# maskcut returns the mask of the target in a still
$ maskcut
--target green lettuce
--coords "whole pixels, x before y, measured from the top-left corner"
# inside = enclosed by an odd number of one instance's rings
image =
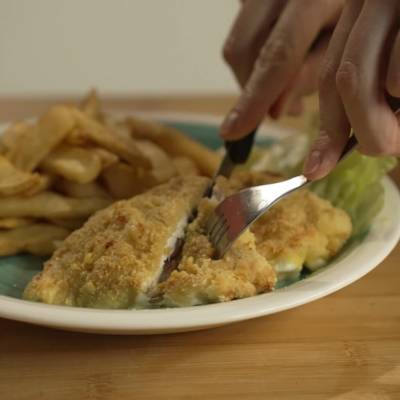
[[[384,200],[384,192],[381,181],[381,178],[396,165],[397,161],[395,157],[372,157],[366,156],[355,151],[350,155],[337,165],[335,169],[325,178],[312,184],[311,189],[320,196],[327,199],[334,205],[345,210],[351,217],[353,224],[353,234],[354,236],[364,233],[369,227],[374,216],[381,210]]]

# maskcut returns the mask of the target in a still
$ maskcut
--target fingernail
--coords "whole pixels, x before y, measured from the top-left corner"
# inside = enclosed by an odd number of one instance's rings
[[[321,164],[322,159],[322,155],[321,151],[317,150],[313,150],[306,160],[304,167],[304,172],[307,176],[308,175],[315,173],[319,168]]]
[[[230,136],[231,133],[232,135],[233,130],[239,116],[238,112],[236,111],[231,111],[225,119],[222,124],[220,128],[220,136],[224,138]]]

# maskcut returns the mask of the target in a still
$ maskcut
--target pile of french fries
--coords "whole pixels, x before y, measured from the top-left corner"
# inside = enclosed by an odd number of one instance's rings
[[[91,92],[79,106],[67,105],[58,105],[51,108],[35,122],[17,122],[9,126],[0,137],[0,256],[12,255],[23,252],[39,255],[50,255],[61,241],[73,230],[79,228],[91,214],[119,199],[128,198],[145,191],[178,175],[197,174],[211,176],[218,166],[219,156],[175,129],[154,122],[141,120],[131,117],[118,120],[103,113],[96,92]]]

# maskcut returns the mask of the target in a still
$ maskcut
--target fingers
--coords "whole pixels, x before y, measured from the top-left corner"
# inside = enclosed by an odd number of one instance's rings
[[[336,82],[348,117],[360,144],[360,148],[364,153],[373,155],[398,153],[399,149],[399,128],[396,116],[387,103],[381,78],[386,71],[387,65],[385,61],[389,58],[385,52],[388,47],[388,42],[391,38],[391,32],[397,21],[397,15],[393,12],[398,0],[387,0],[379,2],[368,0],[364,4],[359,17],[348,39],[337,75]]]
[[[400,32],[398,32],[392,49],[389,64],[388,71],[386,79],[386,88],[389,94],[395,97],[400,97]]]
[[[313,50],[308,55],[302,67],[289,86],[285,91],[286,95],[281,109],[280,114],[287,112],[291,115],[299,115],[302,111],[302,98],[315,92],[318,86],[318,77],[321,65],[329,42],[330,35],[328,32],[319,38],[317,46],[313,46]],[[279,117],[280,115],[275,116]]]
[[[247,0],[242,6],[225,43],[223,50],[223,55],[225,60],[229,65],[233,71],[239,83],[243,87],[247,81],[250,75],[259,52],[274,22],[278,17],[287,0],[275,0],[264,1],[256,0]]]
[[[385,95],[384,78],[386,74],[388,56],[394,29],[397,25],[397,10],[398,4],[396,0],[368,0],[357,5],[361,8],[356,10],[356,2],[349,2],[332,40],[332,45],[328,51],[327,61],[321,81],[320,94],[322,132],[305,164],[304,172],[311,179],[320,178],[330,171],[336,163],[348,138],[348,122],[350,123],[360,144],[360,150],[367,155],[400,154],[400,132],[398,118],[390,107]],[[358,15],[354,23],[354,13]],[[340,52],[345,42],[341,58]]]
[[[253,69],[250,77],[237,104],[228,116],[221,128],[221,135],[227,139],[237,139],[244,136],[249,132],[254,129],[280,95],[289,82],[293,79],[303,62],[314,40],[324,25],[330,20],[337,10],[337,2],[305,1],[289,1],[263,47]]]
[[[326,175],[334,167],[347,140],[350,131],[350,127],[341,98],[336,86],[336,74],[339,68],[342,57],[347,40],[362,8],[363,0],[353,0],[347,2],[333,34],[321,69],[319,87],[320,125],[320,132],[319,136],[313,145],[304,167],[304,174],[310,179],[317,179]]]

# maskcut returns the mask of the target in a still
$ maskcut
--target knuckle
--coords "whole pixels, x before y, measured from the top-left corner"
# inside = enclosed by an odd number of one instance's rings
[[[331,142],[332,133],[329,132],[325,130],[323,130],[317,137],[314,142],[313,147],[314,150],[325,149],[330,146]]]
[[[229,38],[225,43],[223,47],[222,53],[225,61],[228,65],[235,65],[239,63],[242,58],[243,60],[243,53],[236,43],[232,38]]]
[[[377,155],[388,155],[392,153],[393,151],[393,146],[390,145],[386,143],[379,142],[377,145],[375,153]]]
[[[290,38],[279,37],[267,43],[267,44],[262,50],[259,57],[258,62],[258,67],[264,69],[272,67],[283,67],[291,64],[293,60],[294,50],[292,43]]]
[[[387,155],[391,154],[392,150],[388,148],[385,144],[382,144],[381,142],[377,142],[373,144],[364,145],[360,147],[360,152],[365,155],[370,156],[380,156]]]
[[[398,147],[398,143],[395,143],[395,136],[389,136],[389,140],[383,135],[379,135],[381,132],[372,129],[368,132],[370,140],[361,141],[360,148],[361,153],[370,156],[380,156],[389,155],[394,153]]]
[[[351,61],[343,61],[337,70],[335,79],[337,88],[340,94],[348,96],[353,97],[357,95],[359,82],[359,74],[358,67]]]
[[[335,68],[330,61],[325,61],[322,65],[320,70],[319,79],[319,90],[321,95],[327,95],[333,91],[331,90],[335,88],[336,70]]]

